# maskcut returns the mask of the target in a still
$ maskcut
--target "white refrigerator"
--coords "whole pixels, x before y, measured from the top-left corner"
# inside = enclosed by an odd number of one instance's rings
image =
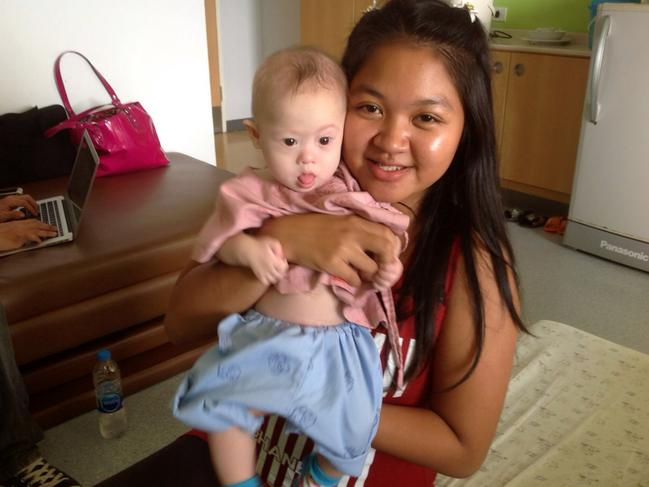
[[[585,103],[577,161],[564,244],[586,252],[649,272],[649,4],[601,4],[597,15],[590,66],[590,73]]]

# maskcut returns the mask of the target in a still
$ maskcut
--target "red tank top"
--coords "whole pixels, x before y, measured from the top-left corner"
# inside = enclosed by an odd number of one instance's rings
[[[313,443],[304,436],[283,433],[285,422],[282,417],[272,416],[267,418],[255,437],[258,447],[258,455],[257,470],[261,477],[268,485],[277,487],[290,485],[295,476],[301,474],[302,460],[313,448]],[[402,485],[411,487],[424,486],[433,486],[436,474],[433,470],[403,460],[383,452],[372,449],[368,455],[363,472],[358,478],[345,476],[338,485],[342,487],[391,487]],[[387,404],[418,407],[423,407],[430,368],[425,368],[416,377],[405,383],[403,388],[385,394],[383,401]],[[445,283],[444,298],[439,305],[435,323],[435,334],[439,333],[446,314],[447,299],[453,284],[459,251],[457,240],[452,247]],[[413,356],[415,348],[415,331],[414,316],[399,322],[399,333],[406,370]],[[374,338],[380,353],[384,360],[384,391],[391,383],[395,368],[391,354],[386,353],[387,335],[381,330],[376,330]],[[195,434],[204,438],[203,434],[194,430],[189,434]],[[394,292],[396,301],[399,286]]]

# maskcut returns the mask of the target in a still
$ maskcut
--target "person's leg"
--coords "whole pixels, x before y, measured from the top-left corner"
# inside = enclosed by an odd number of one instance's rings
[[[324,456],[316,453],[312,453],[304,461],[303,473],[297,482],[297,487],[333,487],[338,485],[342,476],[342,472],[338,471]]]
[[[30,414],[28,407],[28,396],[16,363],[7,321],[5,315],[4,310],[0,305],[0,481],[5,480],[12,476],[19,470],[28,465],[39,457],[36,445],[43,437],[43,433]]]
[[[315,461],[316,461],[315,465],[325,476],[340,478],[343,474],[339,471],[331,464],[332,463],[320,454],[316,454]],[[316,470],[316,473],[319,474],[318,470]]]
[[[80,486],[77,482],[59,469],[49,464],[40,454],[36,444],[44,437],[42,431],[30,414],[28,407],[28,396],[21,376],[16,363],[9,329],[4,310],[0,305],[0,485],[9,480],[12,485],[48,487],[69,487]]]
[[[239,428],[234,427],[227,430],[208,434],[208,438],[211,460],[221,483],[226,487],[232,486],[249,487],[261,486],[260,480],[256,476],[255,472],[256,456],[256,444],[254,438]]]

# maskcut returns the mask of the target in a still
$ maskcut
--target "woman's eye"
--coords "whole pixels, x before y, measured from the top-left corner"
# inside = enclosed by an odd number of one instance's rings
[[[433,115],[427,114],[423,114],[418,116],[419,120],[425,123],[433,123],[439,121]]]
[[[379,107],[376,105],[370,104],[366,104],[361,107],[362,110],[367,113],[372,114],[377,114],[381,112]]]
[[[293,146],[297,144],[297,143],[296,139],[292,138],[286,138],[282,140],[286,146]]]
[[[331,137],[320,137],[319,142],[322,145],[328,145],[331,141]]]

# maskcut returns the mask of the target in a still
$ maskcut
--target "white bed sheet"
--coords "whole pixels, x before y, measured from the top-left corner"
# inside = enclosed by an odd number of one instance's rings
[[[572,487],[591,486],[614,487],[649,487],[649,356],[613,343],[567,325],[550,321],[540,321],[530,328],[538,338],[520,335],[512,378],[496,436],[486,461],[477,473],[466,479],[455,479],[439,476],[436,485],[440,487]]]

